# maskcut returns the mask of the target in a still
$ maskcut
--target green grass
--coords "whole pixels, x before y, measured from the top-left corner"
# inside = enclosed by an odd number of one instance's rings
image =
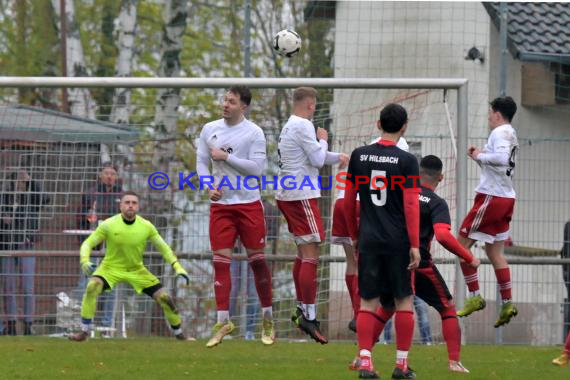
[[[357,373],[348,371],[347,365],[356,351],[356,345],[349,343],[333,343],[323,346],[313,343],[296,343],[281,341],[270,347],[265,347],[259,342],[247,342],[240,340],[230,340],[213,349],[205,349],[205,341],[189,342],[178,342],[173,339],[159,338],[108,340],[95,339],[84,343],[76,343],[54,338],[22,338],[0,337],[0,379],[77,379],[81,380],[94,379],[140,380],[153,379],[169,380],[176,379],[272,379],[302,380],[307,379],[357,379]],[[557,347],[542,348],[521,346],[465,346],[462,351],[462,363],[472,371],[469,375],[451,375],[447,369],[447,353],[444,345],[428,346],[412,346],[410,357],[411,366],[417,371],[418,379],[501,379],[570,379],[570,368],[553,367],[549,362],[562,351]],[[389,379],[393,366],[395,346],[378,345],[374,351],[374,362],[383,379]]]

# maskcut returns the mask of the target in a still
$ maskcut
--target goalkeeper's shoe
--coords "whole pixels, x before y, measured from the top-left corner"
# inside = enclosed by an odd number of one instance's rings
[[[449,369],[451,372],[460,373],[469,373],[470,371],[463,366],[461,362],[457,361],[450,360],[449,363]]]
[[[560,356],[552,360],[552,364],[558,366],[563,367],[568,365],[570,361],[570,354],[563,352]]]
[[[324,344],[328,344],[328,339],[321,333],[320,328],[320,322],[315,319],[311,320],[306,319],[305,316],[301,316],[299,320],[299,327],[318,343]]]
[[[409,366],[404,370],[398,367],[395,367],[392,374],[392,379],[394,380],[409,379],[415,379],[416,377],[415,371],[413,371]]]
[[[455,313],[460,317],[465,317],[471,314],[476,311],[482,310],[486,307],[486,303],[481,295],[477,295],[467,299],[463,308]]]
[[[73,334],[69,335],[68,338],[69,340],[77,342],[82,342],[87,340],[89,333],[85,331],[80,331],[80,332]]]
[[[261,340],[264,345],[270,345],[274,344],[275,340],[275,330],[274,321],[270,319],[264,319],[263,322],[262,327]]]
[[[180,334],[175,335],[175,337],[177,340],[184,341],[189,340],[184,333],[178,333]]]
[[[351,362],[348,367],[350,369],[348,370],[355,371],[359,370],[361,365],[361,361],[359,357],[355,357],[352,362]]]
[[[364,379],[378,379],[380,378],[378,373],[374,370],[371,358],[366,356],[361,356],[359,359],[359,365],[358,369],[359,373],[359,378]]]
[[[207,348],[211,348],[216,346],[221,343],[224,337],[229,334],[235,330],[235,326],[230,320],[225,323],[219,322],[214,325],[212,329],[212,336],[206,345]]]
[[[518,313],[516,306],[510,301],[503,304],[500,311],[499,317],[496,322],[494,326],[496,328],[497,328],[504,325],[509,323],[512,317],[516,316]]]

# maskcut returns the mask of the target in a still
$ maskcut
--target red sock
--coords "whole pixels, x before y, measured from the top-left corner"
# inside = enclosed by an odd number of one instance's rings
[[[217,310],[229,310],[229,305],[231,286],[231,274],[230,270],[231,258],[223,255],[215,254],[213,255],[214,277],[214,286]]]
[[[507,266],[507,268],[496,269],[495,272],[502,300],[512,300],[511,287],[511,283],[510,270]]]
[[[394,314],[395,310],[393,309],[385,309],[381,306],[376,310],[376,314],[380,322],[381,326],[377,333],[377,335],[373,337],[375,342],[378,341],[379,337],[382,333],[386,323],[390,320]]]
[[[248,260],[253,272],[255,284],[260,301],[262,307],[268,307],[272,306],[272,281],[271,274],[263,253],[256,253],[248,257]]]
[[[414,316],[413,311],[404,311],[400,310],[395,312],[395,320],[394,322],[396,334],[396,345],[398,351],[409,351],[410,347],[411,347],[414,329]]]
[[[382,328],[383,328],[383,324],[375,313],[367,310],[360,310],[357,316],[357,337],[359,350],[366,350],[371,351],[379,335]]]
[[[315,304],[316,299],[317,287],[317,269],[318,259],[303,259],[299,275],[300,285],[302,297],[302,302],[305,304]]]
[[[477,269],[474,268],[465,262],[461,262],[461,268],[467,285],[470,292],[478,291],[479,289],[479,284],[478,280]]]
[[[568,355],[570,355],[570,330],[567,336],[564,348],[565,353]]]
[[[442,321],[442,330],[444,339],[447,345],[448,355],[448,360],[459,361],[460,359],[461,331],[456,315],[456,311],[454,306],[451,306],[446,309],[440,312],[440,314]]]
[[[354,278],[358,276],[354,274],[345,274],[345,281],[349,294],[353,311],[355,319],[359,309],[359,308],[360,307],[356,308],[357,298],[359,298],[358,293],[357,295],[358,290],[357,285]]]
[[[295,259],[293,267],[293,276],[294,284],[296,292],[296,297],[298,302],[302,302],[302,294],[300,284],[300,272],[302,264],[302,260],[298,255]]]

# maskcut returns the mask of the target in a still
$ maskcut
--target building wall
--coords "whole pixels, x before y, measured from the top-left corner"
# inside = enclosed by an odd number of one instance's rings
[[[470,144],[483,147],[489,132],[487,122],[488,102],[499,93],[499,35],[482,4],[477,2],[337,2],[334,69],[336,77],[406,78],[468,78],[469,134]],[[563,223],[570,218],[570,203],[567,196],[570,184],[570,124],[567,120],[570,112],[567,107],[545,107],[529,108],[521,106],[513,124],[518,131],[521,147],[515,178],[518,197],[512,228],[514,244],[555,249],[561,247]],[[382,105],[391,101],[402,101],[410,113],[410,123],[406,136],[409,140],[422,142],[421,154],[440,154],[447,158],[443,163],[453,163],[453,153],[429,141],[440,135],[450,137],[441,91],[422,92],[402,90],[336,90],[333,109],[334,129],[337,134],[347,136],[345,147],[348,151],[378,133],[373,126]],[[521,339],[539,344],[559,343],[561,324],[560,303],[566,295],[561,282],[561,271],[559,267],[517,266],[513,268],[514,300],[525,305],[521,311],[526,322],[516,326]],[[507,92],[521,105],[521,64],[509,55],[508,64]],[[495,308],[489,308],[488,315],[482,315],[474,321],[472,334],[468,333],[469,339],[490,342],[495,334],[480,335],[494,322]],[[489,279],[483,285],[483,290],[491,300],[496,296],[493,268],[486,266],[481,269],[482,278]],[[470,161],[468,171],[470,200],[474,195],[472,189],[477,185],[480,172],[476,164]],[[484,62],[465,60],[466,51],[473,46],[479,48],[485,55]],[[442,190],[453,208],[454,175],[452,171],[445,177],[452,190]],[[453,290],[454,268],[447,266],[441,270]],[[456,113],[455,93],[450,92],[449,109],[454,126]],[[544,319],[544,310],[549,310],[547,331],[537,333]],[[526,306],[541,302],[541,312]],[[340,293],[345,289],[331,283],[331,289]],[[340,276],[345,266],[338,265],[334,269]],[[342,251],[335,246],[331,254],[341,255]],[[506,333],[506,341],[519,342]],[[474,248],[477,255],[484,256],[481,248]],[[537,140],[537,137],[552,139],[547,141]],[[548,301],[540,294],[550,294]]]

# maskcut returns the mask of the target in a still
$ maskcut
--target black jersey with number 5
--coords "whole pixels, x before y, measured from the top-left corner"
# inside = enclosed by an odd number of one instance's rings
[[[419,170],[417,160],[415,156],[396,147],[394,143],[382,139],[380,142],[355,149],[351,156],[348,169],[348,180],[357,188],[360,199],[360,214],[359,247],[361,252],[384,254],[408,254],[410,247],[405,218],[403,200],[403,188],[419,188]],[[368,182],[364,183],[367,176]]]

